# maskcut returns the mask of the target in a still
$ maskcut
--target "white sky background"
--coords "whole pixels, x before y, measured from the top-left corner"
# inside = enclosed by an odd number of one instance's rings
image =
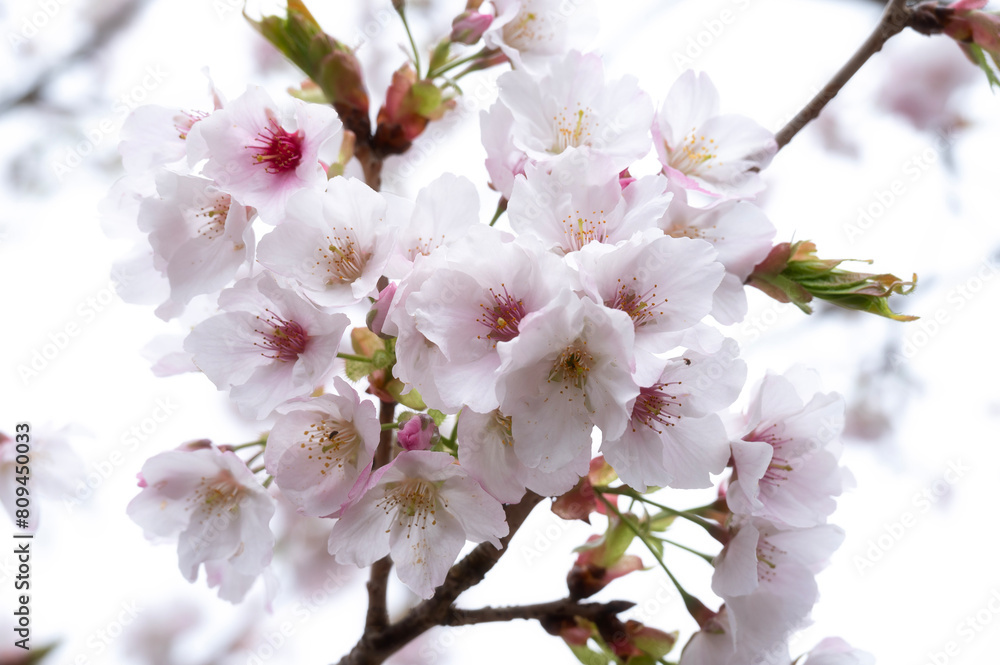
[[[147,308],[123,304],[108,290],[109,266],[129,245],[103,236],[95,207],[120,172],[114,149],[126,102],[142,101],[183,108],[208,108],[204,66],[224,93],[234,99],[252,81],[277,92],[298,80],[295,71],[267,49],[226,0],[153,0],[134,26],[94,59],[60,76],[43,107],[21,107],[0,116],[0,272],[5,319],[0,431],[28,420],[41,435],[44,425],[80,424],[92,436],[75,442],[86,473],[107,475],[79,504],[35,499],[43,524],[33,546],[33,643],[62,639],[55,663],[209,663],[214,649],[255,626],[246,650],[226,664],[270,653],[262,634],[286,640],[267,663],[334,663],[359,637],[365,603],[360,574],[321,607],[294,596],[286,565],[277,569],[285,587],[270,618],[261,612],[260,588],[239,608],[182,579],[173,547],[150,545],[123,511],[136,489],[135,474],[147,457],[196,437],[231,443],[254,439],[258,427],[239,421],[215,387],[199,375],[154,379],[139,351],[152,336],[173,330]],[[827,635],[839,635],[888,663],[944,663],[982,663],[1000,648],[1000,626],[988,601],[1000,592],[1000,575],[994,564],[997,540],[989,514],[998,459],[997,322],[1000,293],[988,260],[1000,250],[997,149],[1000,144],[1000,105],[980,73],[953,101],[968,124],[943,151],[937,138],[873,108],[872,98],[890,75],[888,65],[933,43],[906,33],[868,64],[829,109],[857,157],[826,151],[815,127],[801,133],[765,173],[770,186],[761,201],[783,239],[813,239],[824,257],[875,258],[874,272],[920,273],[918,292],[894,305],[923,319],[909,324],[825,310],[811,317],[752,292],[748,322],[728,331],[743,343],[752,381],[797,362],[819,369],[826,387],[847,396],[855,430],[886,415],[892,423],[881,437],[848,439],[845,459],[859,486],[843,498],[832,520],[847,530],[847,540],[822,576],[816,624],[792,645],[797,655]],[[598,43],[612,75],[633,74],[658,103],[680,71],[674,58],[701,36],[703,53],[687,53],[717,83],[725,111],[744,113],[775,130],[802,106],[865,37],[879,16],[876,3],[844,0],[636,0],[627,3],[597,0],[603,26]],[[0,97],[6,98],[77,42],[83,18],[119,10],[124,2],[18,0],[0,5]],[[562,523],[540,507],[488,581],[462,598],[466,606],[544,601],[564,596],[570,549],[592,532],[583,525]],[[437,633],[418,645],[412,662],[576,662],[567,649],[533,623],[523,622]],[[360,43],[366,22],[373,38],[360,49],[375,110],[405,40],[388,2],[309,2],[326,30],[351,45]],[[399,190],[411,193],[446,169],[466,175],[481,187],[484,220],[492,213],[497,196],[488,190],[475,112],[445,124],[454,133],[443,141],[417,140],[413,156],[388,162],[385,169],[411,177]],[[662,573],[653,570],[618,581],[596,597],[640,600],[632,614],[650,625],[687,634],[694,628]],[[191,632],[156,661],[128,655],[128,638],[116,639],[125,607],[139,613],[127,630],[163,628],[180,616],[195,620]],[[410,12],[424,45],[441,35],[465,3],[450,1]],[[710,598],[708,566],[681,551],[667,558],[691,590]],[[17,370],[70,325],[79,330],[37,374],[24,380]],[[9,643],[10,557],[4,544],[0,556],[1,655]],[[861,234],[856,234],[859,208],[869,209],[898,179],[904,191]],[[55,7],[53,16],[17,51],[8,38],[47,6]],[[97,145],[61,180],[53,167],[85,140]],[[676,506],[698,505],[706,496],[679,493],[664,500]],[[950,464],[971,469],[953,485],[944,480]],[[714,36],[709,29],[725,9],[734,19]],[[127,443],[129,429],[146,426],[142,445]],[[171,414],[153,427],[158,402],[170,404]],[[925,502],[915,497],[937,488],[944,495]],[[469,76],[466,91],[490,90]],[[906,361],[890,363],[906,348]]]

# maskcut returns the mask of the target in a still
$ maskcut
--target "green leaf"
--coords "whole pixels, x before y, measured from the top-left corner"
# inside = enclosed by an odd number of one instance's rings
[[[405,406],[416,411],[422,411],[427,408],[420,395],[416,389],[412,389],[404,395],[402,392],[406,387],[402,382],[397,379],[393,379],[386,384],[385,389],[396,401]]]
[[[667,530],[674,522],[678,518],[674,515],[665,512],[661,512],[650,517],[648,522],[650,531],[655,532],[662,532]]]
[[[372,366],[370,363],[352,360],[347,360],[345,363],[345,373],[349,380],[356,382],[367,376],[372,370]]]
[[[613,661],[605,654],[594,651],[585,645],[568,645],[571,651],[578,661],[584,665],[608,665]]]
[[[433,420],[435,424],[439,427],[443,424],[447,416],[442,412],[438,410],[434,409],[428,409],[427,413]]]
[[[990,84],[991,88],[1000,87],[1000,80],[987,59],[984,51],[979,45],[966,43],[961,45],[968,55],[985,73]]]

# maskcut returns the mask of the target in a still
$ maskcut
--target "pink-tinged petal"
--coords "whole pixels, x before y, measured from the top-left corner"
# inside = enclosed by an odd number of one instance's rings
[[[737,477],[729,486],[726,497],[730,510],[737,514],[750,515],[756,514],[764,506],[759,499],[760,488],[758,484],[770,465],[774,450],[768,443],[757,441],[733,441],[732,451]]]
[[[389,553],[390,549],[388,532],[394,520],[394,515],[378,506],[378,501],[383,498],[382,493],[370,488],[358,501],[346,509],[334,525],[328,544],[328,551],[341,563],[349,563],[361,567],[368,566]],[[373,476],[370,485],[376,480]]]
[[[715,572],[712,579],[712,590],[718,595],[725,598],[747,595],[759,588],[757,551],[759,532],[752,524],[745,524],[735,535],[714,561]]]
[[[466,539],[476,542],[489,542],[495,547],[500,548],[499,538],[507,535],[508,531],[504,512],[500,503],[488,493],[471,477],[455,477],[445,481],[439,491],[439,495],[452,515],[458,520],[465,533]]]
[[[421,598],[429,598],[433,595],[435,588],[443,583],[449,570],[457,558],[466,539],[460,522],[446,510],[436,515],[430,524],[416,516],[408,517],[400,515],[393,526],[390,541],[391,552],[399,579]]]

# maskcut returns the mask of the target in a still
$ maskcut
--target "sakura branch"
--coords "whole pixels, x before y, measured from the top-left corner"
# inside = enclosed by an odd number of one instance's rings
[[[789,664],[788,640],[807,622],[819,593],[814,579],[844,535],[828,522],[847,476],[839,461],[844,402],[805,370],[765,376],[751,391],[747,410],[733,411],[749,374],[737,344],[719,330],[746,317],[748,285],[808,311],[811,298],[900,320],[885,301],[912,285],[892,276],[849,272],[818,256],[812,242],[772,244],[776,228],[751,199],[764,189],[763,168],[883,43],[908,25],[951,35],[973,54],[994,53],[982,27],[994,25],[968,1],[945,7],[890,2],[874,34],[820,95],[775,137],[749,118],[719,113],[721,95],[706,74],[684,73],[658,105],[632,77],[610,77],[600,55],[573,49],[595,26],[586,4],[567,14],[556,0],[496,0],[488,13],[471,0],[424,59],[400,1],[393,4],[406,29],[412,57],[394,72],[373,120],[364,68],[350,48],[325,32],[300,0],[288,0],[285,16],[266,16],[251,23],[308,78],[286,98],[253,86],[230,101],[215,89],[202,110],[141,108],[126,122],[121,150],[127,175],[108,194],[109,229],[137,243],[123,263],[143,279],[126,297],[152,305],[164,321],[179,320],[185,335],[157,365],[161,373],[200,372],[267,433],[249,444],[218,446],[204,439],[150,458],[128,512],[151,539],[176,539],[181,573],[193,582],[201,568],[225,600],[241,602],[262,577],[273,595],[271,515],[279,504],[328,530],[324,554],[345,565],[370,568],[364,633],[340,665],[379,664],[431,628],[525,619],[537,621],[584,662],[640,665],[662,661],[686,632],[680,665]],[[378,191],[386,157],[405,153],[427,127],[456,105],[459,78],[509,63],[513,70],[498,76],[498,98],[480,117],[486,169],[501,202],[491,220],[480,219],[478,187],[467,178],[444,172],[410,199]],[[595,530],[567,564],[567,597],[540,604],[470,609],[457,605],[519,541],[514,536],[545,497],[560,519],[585,521]],[[666,575],[690,612],[674,626],[648,626],[628,617],[633,601],[582,602],[625,575]],[[697,598],[665,563],[667,549],[678,556],[695,556],[712,565],[712,597]],[[674,508],[659,491],[713,489],[717,498],[705,507]],[[679,519],[697,525],[717,542],[707,553],[669,532]],[[420,599],[397,618],[388,614],[387,589],[398,582]],[[826,641],[805,661],[819,663],[828,654],[862,656],[840,641]],[[650,154],[660,162],[654,173],[638,173]]]
[[[774,136],[779,150],[789,143],[796,134],[819,115],[823,109],[872,56],[879,52],[887,41],[908,27],[928,36],[943,34],[955,40],[972,63],[984,70],[992,86],[1000,86],[1000,79],[992,66],[1000,67],[1000,20],[995,13],[980,11],[987,4],[987,0],[958,0],[947,5],[933,1],[908,6],[906,0],[891,0],[886,4],[879,22],[869,37],[806,106]]]

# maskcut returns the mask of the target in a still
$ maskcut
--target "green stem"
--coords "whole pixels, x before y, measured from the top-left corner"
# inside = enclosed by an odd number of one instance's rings
[[[466,57],[455,60],[449,63],[447,63],[436,69],[428,72],[427,79],[432,79],[468,62],[472,61],[480,57],[485,53],[485,49],[484,49]]]
[[[398,423],[394,422],[386,423],[381,425],[381,430],[384,431],[388,430],[397,429],[400,427]]]
[[[700,618],[696,612],[705,606],[698,599],[686,591],[664,563],[654,546],[634,523],[623,515],[600,491],[594,495],[601,500],[609,510],[613,512],[635,535],[649,550],[672,582],[684,601],[686,607],[691,615],[700,623]]]
[[[456,417],[455,422],[451,433],[448,439],[449,445],[453,450],[457,450],[457,444],[456,446],[458,427],[458,420],[460,416],[461,412],[460,410]]]
[[[337,353],[337,358],[359,362],[372,363],[372,359],[364,356],[352,354]]]
[[[672,515],[686,519],[706,529],[714,537],[720,530],[719,526],[687,511],[677,510],[655,502],[629,488],[621,487],[617,488],[598,486],[593,489],[599,493],[623,495],[655,507]]]
[[[256,460],[262,455],[264,454],[264,448],[256,453],[245,462],[248,467],[251,464]]]
[[[226,447],[232,451],[236,451],[247,448],[257,446],[266,446],[267,440],[267,435],[256,441],[235,445],[230,445]]]
[[[397,9],[397,11],[402,21],[413,52],[414,59],[414,63],[417,79],[421,80],[420,71],[420,59],[418,50],[405,14],[405,10],[401,4]]]
[[[710,555],[700,552],[680,543],[664,538],[660,538],[661,541],[687,551],[700,557],[710,564],[713,564],[714,558]]]
[[[269,475],[267,479],[264,480],[262,484],[265,489],[269,487],[273,481],[274,480],[274,476]]]
[[[499,201],[494,215],[488,225],[492,227],[498,220],[507,208],[507,201],[505,198],[501,197]]]

